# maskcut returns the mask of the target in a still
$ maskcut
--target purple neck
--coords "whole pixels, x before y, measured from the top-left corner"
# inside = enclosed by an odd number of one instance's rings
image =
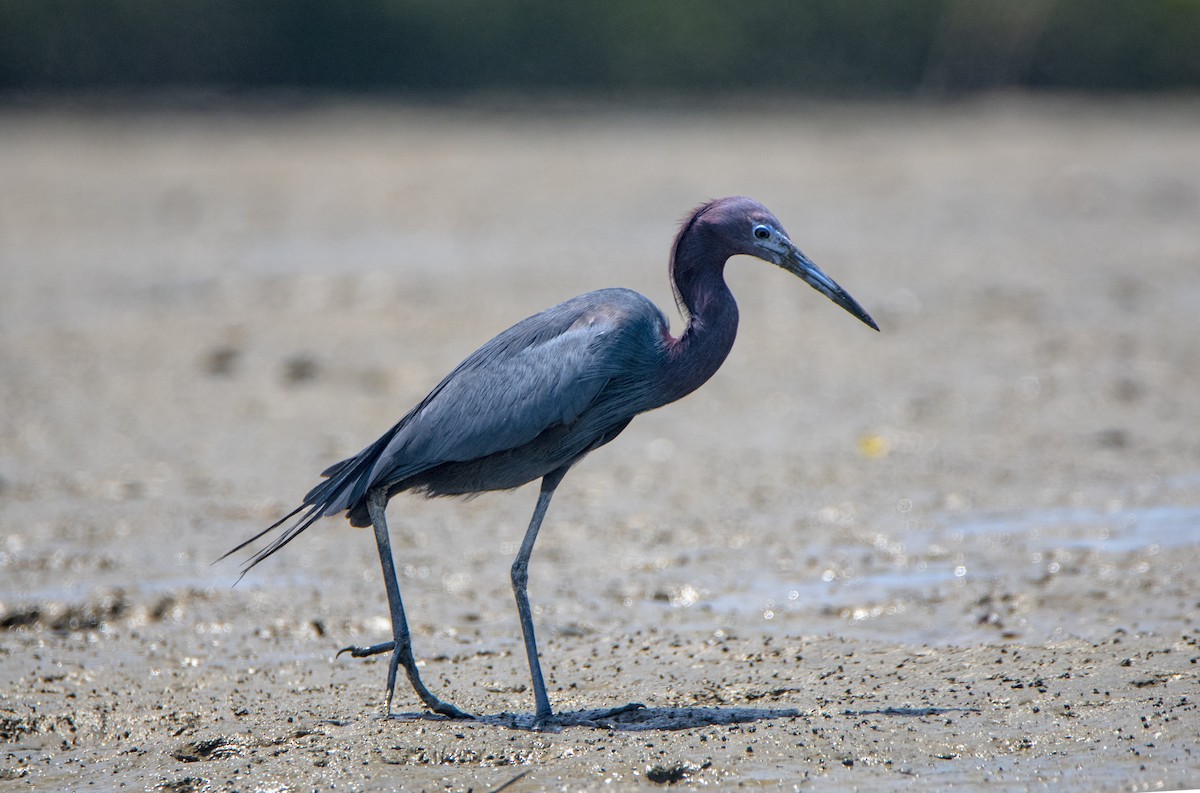
[[[668,340],[667,364],[664,371],[665,389],[670,401],[681,398],[703,385],[719,368],[731,350],[736,335],[739,315],[736,303],[724,280],[723,271],[727,256],[722,252],[694,257],[677,256],[672,263],[671,275],[681,311],[688,323],[679,338]]]

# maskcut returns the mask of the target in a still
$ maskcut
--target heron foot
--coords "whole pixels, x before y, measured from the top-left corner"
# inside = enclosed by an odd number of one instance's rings
[[[415,691],[430,711],[452,719],[473,720],[475,717],[440,699],[427,690],[416,673],[415,663],[409,656],[408,663],[403,664]],[[394,651],[397,643],[393,640],[366,647],[352,645],[343,648],[335,655],[335,659],[345,653],[350,653],[351,657],[362,658]],[[399,654],[394,654],[389,675],[386,710],[389,717],[391,716],[391,704],[394,691],[395,671],[402,661]]]

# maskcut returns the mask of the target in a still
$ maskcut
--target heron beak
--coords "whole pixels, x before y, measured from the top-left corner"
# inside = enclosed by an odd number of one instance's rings
[[[826,274],[789,240],[778,253],[777,265],[800,278],[874,330],[879,330],[876,323],[855,299]]]

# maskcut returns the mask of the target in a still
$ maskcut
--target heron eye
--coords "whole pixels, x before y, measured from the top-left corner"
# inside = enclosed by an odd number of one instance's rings
[[[764,225],[758,225],[753,228],[753,233],[756,238],[760,240],[767,240],[771,235],[770,229]]]

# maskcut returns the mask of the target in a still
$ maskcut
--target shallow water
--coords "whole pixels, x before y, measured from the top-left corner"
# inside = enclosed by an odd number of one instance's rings
[[[1188,506],[1161,506],[1108,511],[1068,508],[1035,510],[1028,513],[968,516],[945,520],[950,531],[964,536],[985,535],[1005,541],[1014,536],[1027,535],[1047,551],[1057,547],[1073,547],[1119,553],[1154,547],[1163,549],[1200,542],[1200,508]],[[908,535],[905,543],[933,542],[930,538]]]
[[[961,620],[923,620],[921,602],[946,597],[949,590],[971,587],[993,590],[1034,588],[1063,570],[1062,552],[1086,552],[1096,566],[1115,566],[1131,554],[1154,556],[1180,546],[1195,547],[1200,536],[1200,507],[1165,506],[1107,511],[1067,508],[1032,510],[1024,513],[944,514],[930,519],[938,528],[909,530],[871,565],[851,571],[827,569],[817,577],[781,577],[765,566],[756,575],[741,577],[742,585],[706,598],[699,593],[718,589],[718,583],[698,581],[671,599],[675,606],[700,610],[756,625],[755,629],[789,631],[847,630],[855,635],[886,639],[898,636],[931,644],[958,644],[996,637],[987,620],[965,629]],[[1043,626],[1049,639],[1061,628],[1053,621]],[[808,552],[818,557],[834,553],[809,546]],[[1023,557],[1025,565],[1013,565],[1013,556]],[[1142,624],[1153,631],[1153,620]]]

